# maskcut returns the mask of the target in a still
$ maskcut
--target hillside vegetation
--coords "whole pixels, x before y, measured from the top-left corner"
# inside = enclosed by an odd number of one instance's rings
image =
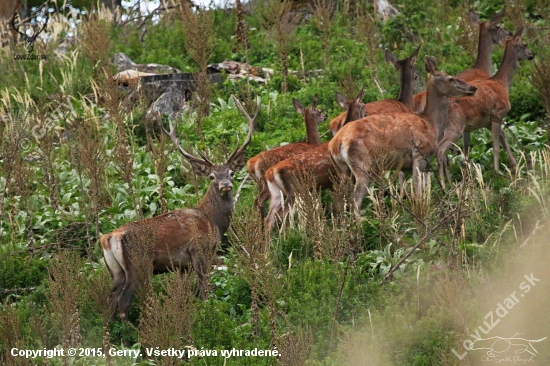
[[[8,29],[9,18],[0,18],[2,35],[0,87],[0,365],[183,365],[485,365],[486,351],[464,349],[480,336],[539,340],[550,335],[549,204],[550,155],[548,130],[550,123],[550,5],[543,0],[494,0],[478,1],[392,0],[398,14],[385,20],[378,17],[371,1],[301,2],[258,0],[234,9],[197,9],[184,0],[167,3],[149,16],[131,8],[115,14],[108,9],[56,8],[52,1],[48,25],[33,47],[36,55],[47,55],[45,60],[18,60],[14,55],[25,54],[24,42]],[[262,105],[246,156],[306,138],[303,120],[293,107],[292,97],[309,106],[317,95],[319,108],[330,117],[318,127],[323,135],[331,119],[343,112],[334,95],[339,92],[351,100],[365,87],[364,103],[395,97],[399,94],[399,74],[383,59],[386,48],[402,59],[421,45],[415,93],[426,88],[425,56],[434,56],[439,69],[452,76],[472,66],[477,53],[477,29],[466,20],[471,8],[485,21],[504,7],[503,29],[513,32],[524,26],[523,39],[537,58],[519,63],[509,90],[511,109],[502,124],[518,165],[512,168],[504,151],[500,151],[501,170],[494,170],[491,134],[487,129],[472,132],[469,160],[463,159],[461,142],[447,152],[452,183],[443,188],[438,180],[436,158],[430,160],[426,188],[415,191],[409,173],[401,187],[396,173],[383,167],[375,173],[357,221],[351,208],[352,179],[336,179],[332,191],[319,191],[307,175],[298,184],[295,212],[268,235],[253,204],[259,189],[244,169],[235,173],[233,194],[238,197],[231,226],[211,267],[209,299],[200,301],[196,272],[154,275],[148,255],[134,256],[139,286],[127,319],[111,318],[108,298],[112,282],[98,239],[124,224],[197,204],[208,189],[208,179],[198,177],[159,127],[174,122],[182,147],[196,155],[203,151],[214,163],[223,162],[248,134],[248,123],[235,106],[234,95],[252,115],[258,98]],[[117,85],[112,56],[121,51],[138,64],[155,63],[194,73],[197,90],[182,113],[153,117],[148,102],[131,87]],[[209,86],[206,66],[228,59],[275,71],[265,84],[245,78],[233,80],[224,72],[221,83]],[[13,356],[12,349],[49,350],[88,347],[87,353],[30,359]],[[541,365],[550,363],[550,338],[532,344],[538,352],[518,355]],[[494,46],[493,70],[499,67],[504,47]],[[277,350],[278,357],[243,354],[255,350]],[[141,351],[140,356],[110,355],[108,350]],[[487,313],[499,315],[499,327],[488,327]],[[186,350],[184,358],[153,350]],[[145,235],[137,244],[144,249],[150,244]],[[514,292],[519,298],[502,314]],[[228,358],[221,351],[235,349]]]

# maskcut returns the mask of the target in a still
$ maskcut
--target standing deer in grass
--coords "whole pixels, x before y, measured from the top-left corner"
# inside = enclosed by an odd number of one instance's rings
[[[336,172],[328,154],[328,143],[323,143],[315,148],[282,161],[269,168],[265,174],[265,178],[269,192],[270,198],[269,212],[265,220],[265,226],[270,232],[278,217],[284,218],[295,197],[295,187],[297,175],[301,172],[306,171],[314,177],[316,185],[322,189],[332,187],[332,182],[331,178]],[[345,123],[359,119],[365,116],[364,104],[362,102],[364,95],[364,90],[363,88],[355,99],[343,103],[341,99],[344,98],[341,94],[337,93],[337,98],[342,106],[347,109]]]
[[[330,154],[336,166],[340,172],[347,173],[351,172],[355,178],[354,197],[356,214],[359,215],[361,204],[366,193],[371,170],[383,154],[384,161],[388,162],[387,169],[412,169],[415,186],[418,190],[419,174],[427,170],[427,160],[436,153],[437,137],[447,124],[449,102],[448,98],[472,95],[476,94],[476,87],[457,79],[437,70],[435,59],[426,57],[425,66],[429,74],[427,90],[426,111],[420,114],[406,113],[380,114],[368,116],[358,121],[348,124],[342,128],[330,142],[328,146]]]
[[[303,142],[293,143],[277,147],[259,154],[248,160],[247,167],[249,173],[258,185],[259,193],[254,202],[255,207],[258,209],[263,217],[265,216],[265,203],[269,198],[269,190],[265,181],[264,176],[267,169],[279,162],[293,156],[303,153],[316,147],[321,143],[320,136],[318,130],[318,125],[327,119],[327,115],[317,107],[318,101],[317,95],[315,95],[310,107],[305,108],[299,100],[293,98],[293,104],[296,110],[303,116],[306,126],[307,142]]]
[[[496,74],[488,79],[471,81],[470,83],[479,89],[474,98],[458,98],[451,102],[449,113],[449,123],[439,143],[437,150],[437,159],[439,166],[439,174],[442,184],[446,179],[450,182],[445,152],[460,136],[464,132],[469,132],[484,128],[491,129],[495,171],[499,171],[499,140],[505,150],[513,167],[516,163],[500,123],[511,108],[508,94],[515,70],[519,62],[525,60],[532,60],[535,56],[521,39],[523,27],[516,34],[506,40],[505,49],[501,64]]]
[[[499,44],[513,34],[501,28],[500,24],[505,13],[503,10],[494,15],[491,19],[480,23],[479,15],[470,9],[468,16],[471,23],[478,26],[478,49],[477,58],[472,68],[463,71],[454,77],[466,82],[478,79],[486,79],[492,76],[492,54],[494,45]],[[413,111],[420,113],[424,111],[426,104],[426,90],[414,95],[414,104]]]
[[[384,113],[413,112],[413,95],[414,83],[418,76],[416,66],[416,62],[421,45],[409,56],[410,57],[400,60],[391,52],[387,48],[385,51],[385,58],[387,62],[393,65],[399,71],[400,85],[400,91],[397,99],[389,99],[367,103],[364,106],[366,115],[371,115]],[[329,128],[334,135],[344,124],[347,112],[343,112],[329,123]],[[342,100],[345,102],[345,98]]]
[[[249,122],[249,131],[244,143],[232,153],[226,163],[213,165],[202,153],[200,158],[194,156],[185,151],[178,142],[175,129],[170,122],[170,132],[162,128],[182,155],[187,159],[198,176],[208,177],[211,181],[209,189],[196,208],[180,209],[151,218],[126,224],[100,238],[105,262],[111,274],[113,281],[110,298],[113,316],[117,307],[122,319],[126,319],[129,306],[138,285],[131,258],[130,252],[136,249],[138,240],[145,242],[152,248],[152,259],[154,272],[166,272],[173,269],[187,270],[192,266],[197,271],[201,299],[206,300],[208,289],[204,257],[205,253],[215,253],[216,248],[230,224],[234,205],[232,193],[234,172],[243,168],[246,158],[245,150],[251,139],[254,124],[260,108],[259,98],[255,116],[251,119],[239,101],[235,98],[236,105]]]
[[[470,10],[468,15],[470,22],[478,27],[478,49],[477,58],[472,68],[463,71],[454,77],[467,82],[479,79],[487,79],[492,76],[492,58],[493,46],[501,43],[508,37],[514,34],[503,29],[500,24],[505,13],[503,9],[491,18],[481,23],[478,14]],[[414,95],[414,106],[413,110],[417,113],[423,112],[426,105],[426,90]],[[469,152],[470,140],[470,131],[464,131],[463,138],[464,154],[467,156]],[[500,131],[501,139],[505,137],[503,131]]]

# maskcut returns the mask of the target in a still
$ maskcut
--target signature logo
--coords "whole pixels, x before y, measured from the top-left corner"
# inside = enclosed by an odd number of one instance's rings
[[[507,338],[496,336],[484,339],[477,339],[470,344],[470,350],[487,350],[486,354],[489,358],[493,358],[512,352],[516,355],[525,354],[527,353],[535,357],[538,353],[533,344],[539,343],[547,338],[547,337],[535,340],[518,337],[521,333],[516,333],[514,336]]]
[[[48,23],[49,17],[47,11],[45,14],[45,21],[41,28],[37,25],[36,24],[32,26],[33,34],[29,36],[27,33],[28,28],[23,32],[19,30],[22,24],[20,17],[17,11],[15,11],[11,19],[10,23],[13,29],[22,36],[26,43],[25,48],[27,52],[27,55],[29,55],[33,52],[34,48],[34,44],[36,40],[39,35],[46,27]],[[19,18],[19,20],[16,27],[16,19]]]

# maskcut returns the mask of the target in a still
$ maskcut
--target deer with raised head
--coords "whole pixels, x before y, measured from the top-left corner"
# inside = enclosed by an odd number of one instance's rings
[[[478,14],[471,10],[468,15],[470,23],[478,27],[478,48],[477,59],[472,67],[454,76],[463,81],[467,82],[479,79],[486,79],[492,76],[492,54],[494,45],[499,44],[513,34],[502,28],[500,24],[505,13],[503,9],[491,18],[481,23]],[[414,104],[413,111],[420,113],[424,111],[426,104],[426,92],[425,90],[414,95]]]
[[[295,184],[297,176],[301,171],[306,171],[314,177],[316,185],[322,189],[333,187],[331,177],[336,173],[328,152],[328,143],[323,143],[315,148],[282,161],[269,168],[265,174],[265,178],[269,192],[270,198],[269,212],[265,220],[265,226],[270,231],[278,217],[284,218],[295,197]],[[345,98],[339,93],[337,93],[337,99],[340,99],[339,103],[346,108],[346,123],[363,118],[365,114],[364,104],[362,102],[365,90],[363,88],[355,99],[342,103],[341,98]]]
[[[364,106],[366,115],[371,115],[384,113],[413,112],[413,97],[414,83],[418,76],[416,66],[416,62],[421,45],[409,57],[400,60],[388,49],[385,50],[385,58],[387,62],[391,64],[399,71],[400,85],[400,90],[397,99],[389,99],[367,103]],[[333,135],[345,124],[344,122],[347,112],[343,112],[331,121],[328,128],[332,131]],[[345,97],[341,100],[345,103]],[[338,103],[342,104],[340,98]]]
[[[255,207],[258,209],[263,217],[265,216],[265,203],[269,198],[269,190],[265,182],[264,175],[268,168],[285,159],[303,153],[316,147],[321,143],[320,136],[318,130],[318,125],[326,120],[328,116],[317,107],[318,101],[317,95],[315,95],[310,107],[305,108],[299,100],[292,98],[295,110],[300,113],[304,119],[306,127],[307,141],[303,142],[292,143],[265,151],[249,159],[247,163],[247,168],[250,175],[258,185],[259,193],[254,202]]]
[[[457,141],[461,134],[484,128],[490,129],[492,133],[492,142],[494,158],[494,170],[499,171],[499,157],[500,143],[505,149],[511,165],[515,167],[516,163],[500,123],[509,111],[511,107],[508,94],[515,70],[519,62],[525,60],[532,60],[535,56],[521,39],[523,27],[506,40],[505,49],[501,64],[496,74],[488,79],[471,81],[470,83],[479,89],[474,98],[458,98],[451,102],[449,113],[449,123],[439,143],[437,150],[437,159],[439,166],[439,174],[441,182],[450,181],[445,153],[452,143]]]
[[[329,143],[328,148],[335,165],[339,171],[345,174],[351,172],[355,178],[354,197],[356,214],[359,215],[361,203],[367,192],[371,170],[384,153],[383,159],[388,163],[387,169],[413,169],[413,181],[418,189],[419,174],[427,170],[427,161],[436,151],[438,134],[447,125],[449,98],[476,94],[476,87],[457,79],[437,70],[435,59],[425,57],[425,68],[429,72],[426,111],[420,114],[406,113],[380,114],[369,116],[344,126]]]
[[[105,262],[111,274],[113,281],[110,298],[113,317],[117,307],[122,319],[126,319],[129,306],[138,285],[131,258],[130,252],[136,248],[136,240],[142,240],[148,243],[152,250],[152,260],[155,273],[166,272],[175,269],[186,271],[192,266],[197,273],[199,282],[200,298],[206,300],[208,293],[208,286],[205,274],[209,268],[205,268],[204,253],[214,253],[225,232],[228,230],[234,208],[234,202],[232,194],[234,173],[243,168],[246,160],[245,150],[251,139],[253,128],[260,106],[259,98],[255,116],[251,119],[239,101],[235,98],[236,105],[249,122],[249,131],[244,143],[234,151],[224,164],[213,164],[201,153],[201,158],[196,157],[185,151],[179,144],[175,129],[170,121],[170,131],[162,129],[179,151],[190,163],[196,175],[209,178],[211,182],[208,190],[196,208],[180,209],[154,217],[126,224],[105,235],[100,238]]]

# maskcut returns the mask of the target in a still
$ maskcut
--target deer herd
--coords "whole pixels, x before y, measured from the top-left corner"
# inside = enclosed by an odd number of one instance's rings
[[[318,107],[318,97],[314,97],[311,106],[306,108],[300,101],[293,99],[294,108],[302,115],[306,128],[307,142],[292,143],[263,152],[246,162],[249,174],[257,184],[259,193],[254,202],[255,208],[262,214],[268,234],[280,218],[285,217],[295,200],[298,179],[305,171],[320,189],[331,188],[333,175],[354,176],[354,212],[359,216],[362,202],[367,192],[373,167],[382,158],[388,169],[411,171],[414,190],[420,189],[425,180],[419,177],[427,172],[429,159],[435,155],[439,168],[438,175],[443,186],[450,181],[445,151],[462,136],[465,156],[469,153],[470,132],[483,128],[491,129],[495,171],[499,169],[499,150],[500,144],[506,151],[511,166],[516,164],[500,123],[510,109],[509,90],[518,61],[534,59],[534,54],[521,39],[522,29],[513,34],[504,30],[500,25],[504,12],[500,12],[487,21],[480,22],[476,13],[470,11],[469,18],[479,29],[478,55],[474,66],[453,77],[439,71],[434,57],[424,57],[425,68],[428,73],[427,90],[413,96],[414,82],[418,77],[416,66],[420,46],[407,58],[400,60],[386,48],[385,59],[398,70],[400,77],[399,98],[363,103],[364,89],[351,101],[337,92],[336,99],[345,111],[330,121],[329,127],[333,137],[329,142],[322,143],[317,126],[328,118]],[[197,271],[201,299],[206,299],[208,295],[204,254],[214,252],[229,227],[234,207],[232,192],[234,173],[245,166],[245,150],[250,141],[260,106],[259,99],[254,118],[249,116],[237,98],[234,103],[249,122],[248,137],[224,164],[214,165],[201,153],[199,158],[188,153],[179,145],[174,126],[170,125],[170,131],[161,128],[189,163],[197,175],[209,177],[212,183],[197,208],[176,210],[159,216],[127,224],[100,238],[104,259],[113,279],[111,294],[111,309],[114,315],[117,308],[122,318],[126,318],[131,300],[138,285],[132,262],[132,251],[140,240],[148,243],[152,249],[154,271],[165,272],[173,269],[188,270],[191,266]],[[504,44],[504,54],[498,71],[492,76],[492,50],[496,44]],[[265,214],[265,204],[269,199],[269,211]]]

